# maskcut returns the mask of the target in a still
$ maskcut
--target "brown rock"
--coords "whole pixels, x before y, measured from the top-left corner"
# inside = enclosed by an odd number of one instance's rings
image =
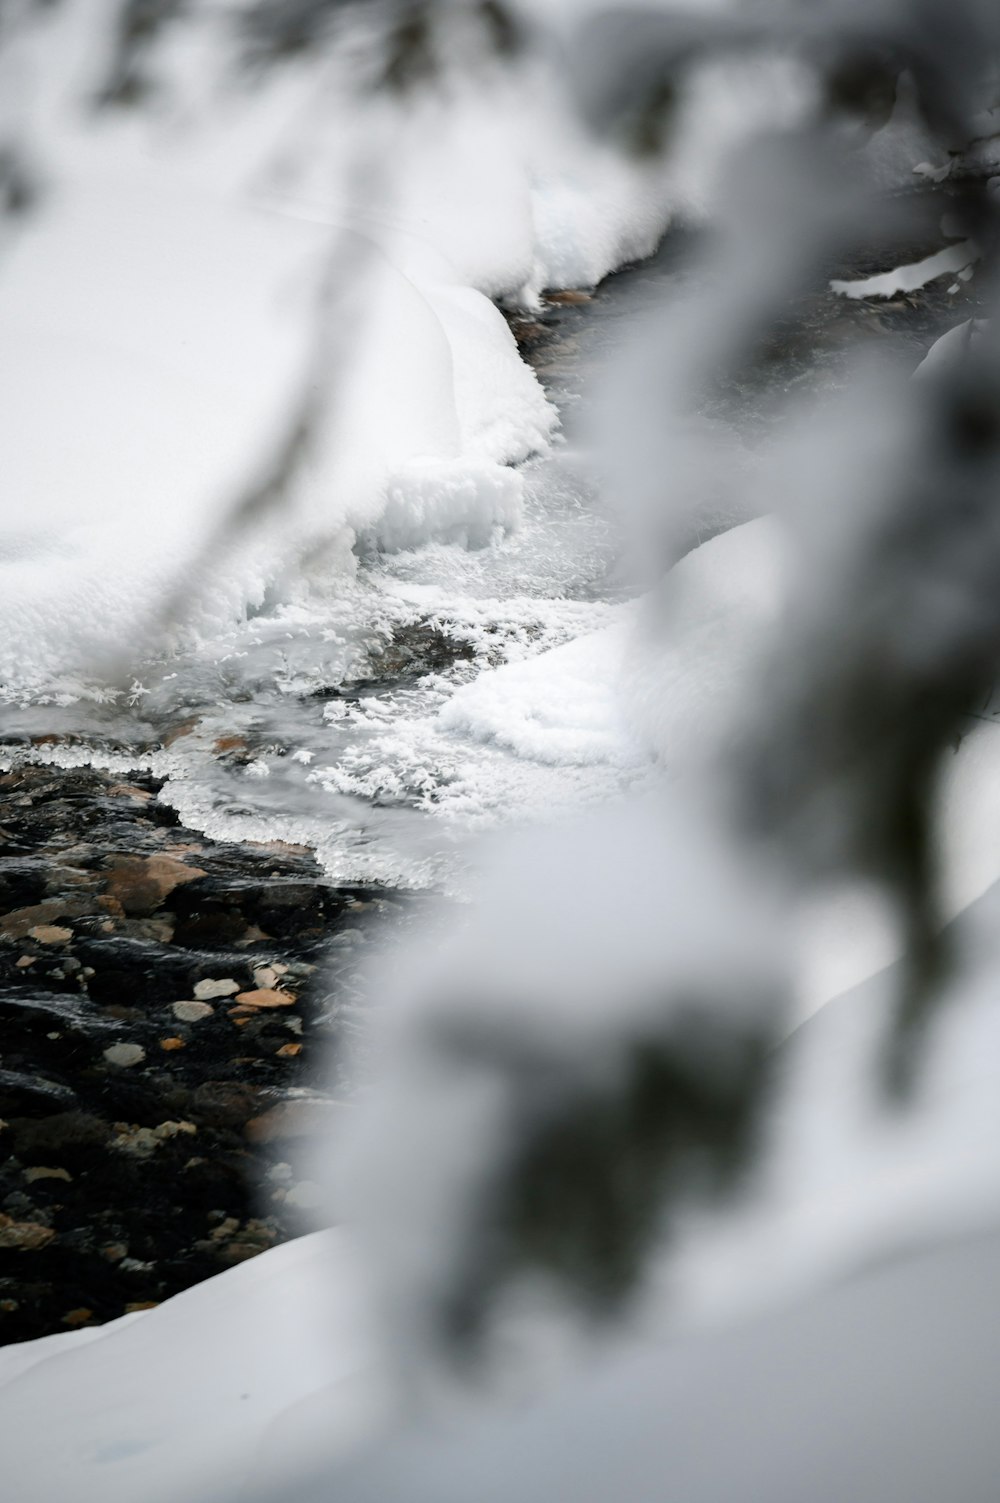
[[[174,857],[160,854],[145,858],[133,856],[121,856],[107,874],[107,886],[109,894],[118,900],[126,914],[143,916],[151,913],[176,887],[206,875],[202,869],[190,866]]]
[[[171,1036],[160,1040],[160,1048],[167,1052],[171,1052],[185,1048],[185,1041],[177,1036]]]
[[[93,1317],[93,1311],[86,1307],[79,1307],[70,1311],[62,1317],[62,1323],[70,1326],[75,1327],[87,1324]]]
[[[43,944],[50,945],[65,944],[73,938],[73,933],[70,929],[54,925],[36,925],[28,931],[28,936]]]
[[[248,841],[247,844],[254,847],[281,855],[288,855],[296,857],[314,857],[314,852],[312,848],[307,846],[279,840],[270,841]]]
[[[33,929],[50,925],[56,920],[85,915],[93,912],[95,905],[84,898],[67,897],[51,899],[38,904],[12,911],[0,918],[0,934],[17,939],[26,937]]]
[[[36,1222],[19,1222],[0,1212],[0,1249],[11,1249],[24,1252],[38,1250],[48,1245],[55,1236],[55,1232],[50,1228]]]
[[[267,988],[238,993],[235,1000],[241,1007],[259,1009],[281,1008],[293,1006],[297,999],[293,996],[279,990]]]
[[[126,796],[142,802],[148,802],[153,799],[153,794],[148,791],[126,783],[118,783],[110,787],[107,791],[109,796]]]
[[[126,1303],[123,1312],[127,1314],[134,1313],[158,1307],[159,1301],[134,1301]]]
[[[299,1043],[295,1043],[289,1042],[279,1047],[276,1051],[277,1057],[296,1057],[302,1052],[302,1045]]]
[[[198,717],[193,717],[175,726],[161,738],[163,747],[168,748],[178,740],[192,732],[199,723]]]

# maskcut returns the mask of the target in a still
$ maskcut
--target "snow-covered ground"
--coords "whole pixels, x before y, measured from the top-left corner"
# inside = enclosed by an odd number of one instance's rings
[[[103,1326],[6,1348],[0,1357],[0,1432],[4,1440],[6,1484],[23,1503],[50,1503],[69,1496],[83,1503],[176,1503],[177,1498],[247,1498],[259,1484],[280,1488],[341,1436],[345,1449],[370,1433],[386,1410],[386,1389],[371,1331],[366,1329],[362,1278],[348,1248],[334,1231],[304,1236],[189,1290],[152,1311],[138,1312]]]

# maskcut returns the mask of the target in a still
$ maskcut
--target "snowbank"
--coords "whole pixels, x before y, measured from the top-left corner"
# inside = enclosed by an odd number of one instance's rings
[[[547,70],[536,66],[404,109],[353,96],[348,77],[327,63],[243,85],[228,72],[229,47],[204,20],[164,50],[169,88],[157,110],[90,115],[113,11],[107,0],[82,0],[32,21],[2,59],[18,76],[19,122],[42,166],[46,194],[9,243],[0,281],[0,435],[7,458],[0,540],[0,679],[16,691],[39,691],[65,674],[99,676],[112,650],[152,633],[158,601],[180,588],[195,623],[207,631],[261,600],[295,556],[341,536],[340,561],[358,531],[387,547],[410,547],[434,538],[479,543],[519,522],[519,478],[508,468],[547,444],[557,419],[491,298],[503,294],[531,301],[542,287],[593,284],[620,262],[652,250],[670,214],[663,180],[608,150],[592,150]],[[199,574],[192,563],[234,504],[271,468],[300,412],[318,391],[303,463],[291,473],[282,512],[255,537],[215,552]]]
[[[549,780],[549,768],[562,772],[564,793],[583,800],[590,784],[595,798],[629,786],[653,763],[675,783],[702,774],[707,757],[738,741],[760,672],[782,622],[792,580],[792,548],[779,520],[769,516],[741,525],[705,543],[674,567],[660,593],[619,611],[615,622],[526,660],[483,672],[447,700],[426,732],[425,755],[455,779],[489,748],[488,793],[478,792],[477,812],[499,806],[534,814],[561,806]],[[949,920],[967,908],[1000,878],[1000,727],[990,721],[969,731],[944,770],[940,816],[944,915]],[[899,933],[890,915],[868,888],[820,891],[801,914],[797,1015],[801,1019],[899,958]],[[449,786],[443,788],[438,806],[449,807]],[[464,799],[455,803],[468,813],[468,783]]]
[[[252,1484],[282,1484],[315,1454],[355,1443],[377,1422],[383,1401],[370,1332],[365,1331],[361,1276],[343,1240],[330,1231],[299,1238],[190,1289],[155,1308],[103,1325],[0,1350],[0,1426],[9,1494],[24,1503],[48,1503],[62,1496],[84,1503],[177,1503],[178,1498],[228,1498],[249,1493]]]

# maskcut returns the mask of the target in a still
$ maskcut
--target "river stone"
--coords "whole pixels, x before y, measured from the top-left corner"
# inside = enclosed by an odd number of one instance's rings
[[[0,934],[15,939],[22,939],[30,934],[33,929],[50,925],[56,919],[82,916],[92,912],[95,905],[88,900],[72,896],[57,898],[19,909],[0,916]]]
[[[104,1050],[104,1057],[110,1064],[127,1068],[141,1063],[146,1057],[144,1048],[138,1044],[122,1042],[114,1045]]]
[[[65,1169],[60,1167],[34,1166],[25,1169],[23,1173],[25,1180],[29,1183],[33,1183],[38,1180],[61,1180],[68,1183],[72,1181],[72,1175]]]
[[[225,978],[219,979],[208,978],[198,981],[194,987],[194,997],[200,1001],[233,995],[240,991],[239,983],[231,978]],[[188,1003],[178,1004],[188,1006]]]
[[[192,1000],[181,1000],[173,1004],[172,1011],[176,1018],[184,1022],[196,1022],[214,1014],[214,1009],[208,1002]]]
[[[28,936],[43,944],[63,944],[69,942],[73,937],[73,931],[67,928],[55,925],[37,925],[28,930]]]
[[[54,1239],[55,1231],[37,1222],[19,1222],[4,1214],[0,1214],[0,1249],[12,1249],[20,1251],[35,1251],[44,1247]]]
[[[290,1007],[295,1004],[296,998],[288,994],[274,989],[265,988],[237,993],[236,1002],[243,1007],[266,1009]]]
[[[173,856],[156,854],[146,857],[129,855],[119,856],[106,875],[108,894],[118,901],[126,914],[142,916],[150,914],[176,887],[196,880],[207,875],[202,869],[192,866]]]

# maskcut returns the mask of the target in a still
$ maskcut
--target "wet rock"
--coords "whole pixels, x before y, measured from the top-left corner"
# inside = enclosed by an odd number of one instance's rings
[[[121,1042],[107,1048],[103,1051],[104,1057],[110,1064],[124,1068],[130,1068],[142,1063],[146,1057],[146,1050],[141,1046],[135,1043]]]
[[[154,1303],[302,1229],[303,1210],[275,1202],[264,1233],[254,1222],[259,1207],[293,1182],[266,1179],[275,1156],[266,1137],[293,1140],[331,1118],[330,1112],[287,1094],[301,1085],[309,1049],[283,1050],[284,1043],[312,1038],[334,982],[316,968],[326,941],[347,918],[355,928],[377,918],[381,892],[329,888],[309,851],[285,845],[224,845],[195,837],[157,797],[159,782],[137,772],[126,785],[93,770],[26,767],[0,777],[0,825],[9,837],[0,871],[0,1018],[6,1074],[0,1078],[0,1208],[10,1224],[43,1228],[31,1253],[9,1248],[0,1267],[0,1343],[63,1330],[65,1312],[85,1308],[96,1322],[119,1316],[131,1303]],[[112,1064],[103,1053],[124,1043],[144,1052],[137,1065]],[[206,1215],[215,1207],[234,1226],[223,1239],[207,1238]],[[57,944],[45,944],[27,931],[48,924],[71,932]],[[290,1100],[254,1141],[246,1126]],[[239,994],[270,993],[267,1006],[236,1003]]]
[[[78,1111],[59,1112],[40,1119],[15,1119],[7,1122],[7,1131],[19,1158],[24,1162],[42,1163],[47,1159],[57,1157],[74,1168],[85,1163],[106,1145],[110,1135],[110,1125],[98,1117]]]
[[[112,1148],[141,1157],[147,1157],[168,1142],[180,1135],[193,1135],[197,1133],[197,1127],[193,1122],[169,1120],[152,1128],[132,1124],[118,1123],[114,1125],[115,1135],[111,1142]]]
[[[196,1022],[214,1015],[215,1010],[208,1002],[193,1000],[183,1000],[174,1003],[171,1010],[177,1019],[184,1022]]]
[[[38,861],[6,859],[0,870],[0,910],[10,918],[15,911],[38,905],[46,894],[48,874],[43,863]],[[0,933],[9,932],[0,920]]]
[[[238,1081],[207,1081],[196,1088],[191,1097],[191,1115],[210,1125],[222,1127],[232,1127],[241,1126],[250,1119],[264,1097],[262,1091],[249,1084]]]
[[[72,1175],[62,1167],[36,1166],[27,1168],[23,1172],[24,1178],[29,1184],[41,1180],[61,1180],[68,1183],[72,1181]]]
[[[54,1239],[56,1234],[51,1228],[35,1221],[17,1221],[0,1212],[0,1249],[33,1252],[43,1248]]]
[[[59,926],[45,924],[35,926],[28,931],[28,936],[43,944],[50,945],[62,945],[73,939],[73,930]]]
[[[153,794],[148,790],[132,784],[118,783],[111,786],[107,791],[109,797],[128,797],[146,803],[153,799]]]
[[[71,1327],[77,1327],[86,1325],[92,1322],[94,1313],[89,1307],[78,1307],[66,1313],[62,1318],[62,1323]]]
[[[241,1224],[233,1218],[228,1218],[211,1232],[211,1242],[216,1244],[214,1251],[223,1267],[247,1260],[274,1245],[279,1235],[277,1225],[272,1219],[250,1218]]]
[[[84,898],[69,896],[64,898],[55,898],[27,907],[17,909],[4,915],[0,920],[0,934],[8,938],[21,939],[30,935],[33,929],[50,927],[57,920],[85,915],[96,911],[96,904]]]
[[[76,1094],[68,1085],[36,1075],[30,1075],[8,1070],[0,1070],[0,1113],[5,1117],[36,1114],[58,1110],[74,1105],[77,1099]]]
[[[205,877],[205,872],[173,856],[164,854],[145,857],[131,856],[120,857],[107,873],[107,890],[128,915],[150,915],[177,886]]]
[[[194,989],[194,997],[197,1001],[202,1002],[211,999],[233,995],[239,992],[241,986],[234,978],[204,978],[196,983]]]
[[[285,992],[272,989],[259,989],[238,993],[235,1000],[239,1007],[257,1009],[268,1009],[283,1008],[294,1006],[296,1002],[296,997]]]

